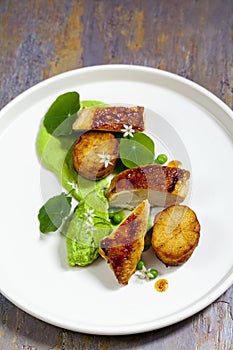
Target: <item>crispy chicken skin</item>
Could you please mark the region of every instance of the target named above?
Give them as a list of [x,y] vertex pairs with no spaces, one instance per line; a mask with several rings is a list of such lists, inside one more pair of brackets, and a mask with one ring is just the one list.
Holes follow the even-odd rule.
[[76,120],[73,125],[73,130],[77,131],[84,130],[97,130],[115,132],[121,132],[122,129],[124,129],[124,125],[131,125],[135,132],[140,132],[144,131],[144,107],[138,106],[130,107],[114,106],[111,107],[92,107],[84,108],[78,112],[78,116]]
[[174,205],[165,209],[155,217],[152,235],[152,239],[151,243],[156,255],[161,261],[167,265],[180,265],[186,262],[190,257],[198,244],[200,235],[200,224],[193,210],[186,206],[182,205]]
[[181,203],[185,198],[188,192],[189,182],[188,182],[190,175],[189,171],[183,169],[157,165],[146,165],[128,169],[113,177],[109,188],[106,192],[106,196],[109,201],[111,207],[122,207],[132,209],[138,205],[143,199],[148,199],[151,206],[161,206],[165,207],[174,204]]
[[[116,164],[118,157],[118,142],[113,133],[96,131],[90,131],[83,134],[79,137],[75,143],[73,150],[73,161],[75,169],[79,175],[90,180],[99,180],[109,175],[113,170]],[[105,163],[101,157],[101,155],[106,155],[110,156],[109,162]]]
[[149,212],[149,202],[145,200],[135,208],[123,222],[108,236],[103,239],[100,244],[99,252],[102,257],[106,259],[114,273],[119,283],[123,285],[127,285],[130,278],[134,273],[138,262],[144,248],[144,238],[146,234]]

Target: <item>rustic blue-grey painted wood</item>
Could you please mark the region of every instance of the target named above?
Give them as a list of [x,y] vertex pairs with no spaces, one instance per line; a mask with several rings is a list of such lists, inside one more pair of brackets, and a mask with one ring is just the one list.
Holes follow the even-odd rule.
[[[233,100],[233,0],[227,0],[69,0],[40,0],[36,1],[24,0],[0,0],[0,108],[23,91],[42,80],[68,70],[90,65],[114,63],[123,63],[149,66],[171,71],[194,81],[210,90],[232,108]],[[201,312],[182,322],[163,329],[139,335],[112,337],[86,335],[68,331],[44,323],[23,312],[0,295],[0,350],[60,350],[109,350],[113,349],[158,350],[233,350],[233,332],[232,303],[233,286],[217,300]]]

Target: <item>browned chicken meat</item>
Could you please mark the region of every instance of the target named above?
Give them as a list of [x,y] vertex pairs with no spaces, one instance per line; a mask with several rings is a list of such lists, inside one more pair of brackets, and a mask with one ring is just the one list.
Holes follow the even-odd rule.
[[189,171],[183,169],[157,165],[148,165],[140,166],[126,170],[113,177],[109,188],[105,194],[108,199],[111,207],[122,207],[132,209],[136,207],[143,199],[148,199],[151,206],[161,206],[165,207],[174,204],[181,203],[187,195],[189,186],[189,179],[190,175]]
[[79,131],[80,130],[96,130],[116,132],[120,132],[124,129],[124,125],[131,126],[135,132],[140,132],[144,131],[144,107],[139,106],[131,107],[114,106],[112,107],[92,107],[84,108],[78,112],[78,116],[76,120],[73,125],[73,130]]
[[99,251],[102,257],[106,259],[120,284],[127,285],[130,278],[134,273],[143,250],[144,246],[144,238],[146,234],[149,212],[149,202],[145,200],[131,212],[129,216],[108,236],[101,241]]
[[77,140],[74,146],[73,151],[73,161],[75,169],[79,175],[90,180],[99,180],[109,175],[113,170],[116,164],[118,157],[118,142],[113,133],[105,132],[100,132],[90,131],[81,135]]
[[163,210],[163,211],[156,215],[153,228],[151,243],[157,257],[167,265],[180,265],[187,261],[190,257],[198,244],[200,235],[200,224],[193,210],[186,206],[182,205],[173,205]]

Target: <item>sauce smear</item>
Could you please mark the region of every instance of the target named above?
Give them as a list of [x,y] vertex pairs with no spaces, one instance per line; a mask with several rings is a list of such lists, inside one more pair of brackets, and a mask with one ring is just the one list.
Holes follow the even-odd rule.
[[156,281],[155,285],[155,289],[159,292],[165,292],[167,290],[168,286],[168,281],[165,279],[160,279]]

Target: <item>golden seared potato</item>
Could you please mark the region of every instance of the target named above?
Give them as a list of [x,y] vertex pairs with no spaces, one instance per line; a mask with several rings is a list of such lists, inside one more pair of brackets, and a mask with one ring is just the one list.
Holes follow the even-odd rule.
[[187,261],[190,257],[198,244],[200,235],[200,224],[193,210],[186,206],[182,205],[173,205],[168,207],[158,214],[155,217],[152,235],[152,239],[151,243],[157,257],[166,265],[180,265]]
[[80,136],[75,143],[73,150],[73,159],[74,167],[78,174],[83,177],[90,180],[99,180],[104,178],[110,174],[113,170],[116,164],[118,157],[119,151],[118,142],[114,135],[110,132],[92,131],[88,131]]

